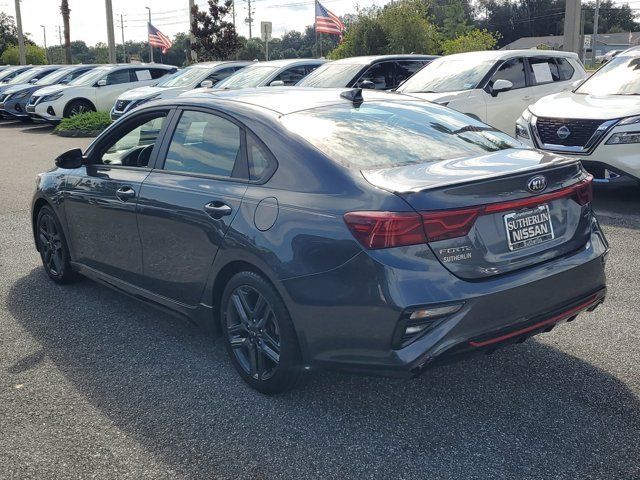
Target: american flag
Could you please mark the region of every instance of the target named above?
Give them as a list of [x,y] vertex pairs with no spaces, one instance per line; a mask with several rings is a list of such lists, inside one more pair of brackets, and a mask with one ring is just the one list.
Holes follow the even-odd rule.
[[343,36],[342,35],[345,29],[344,25],[337,16],[325,8],[320,2],[316,1],[316,33],[325,33]]
[[168,49],[172,46],[171,40],[150,23],[148,23],[148,39],[150,46],[162,48],[162,53],[166,54]]

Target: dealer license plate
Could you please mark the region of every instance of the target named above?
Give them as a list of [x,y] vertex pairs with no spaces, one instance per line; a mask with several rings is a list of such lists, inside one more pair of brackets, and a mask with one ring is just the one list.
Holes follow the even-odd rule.
[[537,245],[554,239],[554,232],[548,205],[544,204],[531,209],[522,210],[505,215],[504,219],[509,249],[513,251]]

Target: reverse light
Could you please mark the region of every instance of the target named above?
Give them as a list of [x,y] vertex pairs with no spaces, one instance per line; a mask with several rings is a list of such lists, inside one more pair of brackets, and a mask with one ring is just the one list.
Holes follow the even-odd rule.
[[592,186],[593,176],[588,175],[585,179],[571,186],[547,193],[521,199],[474,206],[458,209],[423,212],[389,212],[369,211],[351,212],[344,215],[344,221],[356,239],[367,249],[378,249],[414,245],[466,236],[474,225],[478,217],[532,207],[563,198],[572,198],[581,206],[591,203],[593,197]]

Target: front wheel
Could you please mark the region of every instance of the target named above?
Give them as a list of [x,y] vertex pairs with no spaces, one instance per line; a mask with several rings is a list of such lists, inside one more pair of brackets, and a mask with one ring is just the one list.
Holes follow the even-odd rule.
[[240,272],[232,277],[224,291],[221,303],[221,324],[224,341],[233,365],[246,383],[262,393],[271,394],[282,392],[293,388],[300,379],[302,372],[298,342],[290,317],[284,303],[272,285],[259,275],[253,272]]
[[65,108],[64,117],[67,118],[83,113],[96,111],[94,106],[89,101],[83,100],[74,100]]
[[38,249],[40,253],[44,269],[49,277],[54,281],[58,283],[69,283],[77,278],[77,274],[72,269],[70,265],[70,259],[68,247],[60,224],[53,210],[47,206],[43,206],[38,213],[36,224],[36,238]]

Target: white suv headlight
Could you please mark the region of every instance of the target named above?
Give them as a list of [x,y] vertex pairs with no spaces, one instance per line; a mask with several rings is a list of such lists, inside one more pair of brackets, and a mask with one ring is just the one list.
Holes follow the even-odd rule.
[[622,132],[613,134],[606,142],[607,145],[630,144],[640,143],[640,132],[636,131],[637,132]]
[[635,116],[631,117],[628,117],[621,120],[618,124],[619,125],[628,125],[640,123],[640,116]]
[[51,94],[46,95],[42,98],[41,103],[44,102],[49,102],[54,101],[62,97],[63,96],[63,92],[62,91],[58,91]]
[[12,99],[20,99],[25,97],[28,95],[29,91],[25,90],[20,92],[19,92],[11,95]]
[[532,117],[532,115],[528,108],[526,109],[521,116],[517,119],[515,127],[515,133],[517,139],[519,137],[530,140],[529,127],[528,127]]

